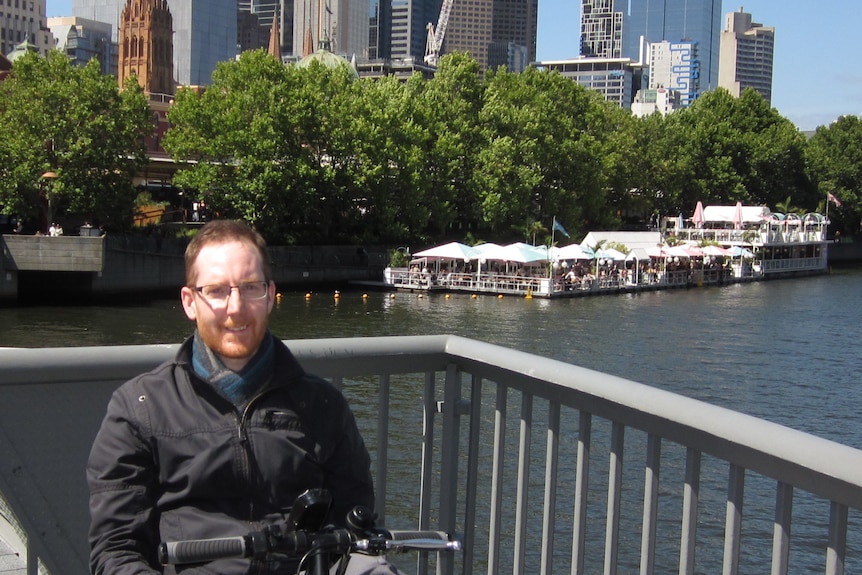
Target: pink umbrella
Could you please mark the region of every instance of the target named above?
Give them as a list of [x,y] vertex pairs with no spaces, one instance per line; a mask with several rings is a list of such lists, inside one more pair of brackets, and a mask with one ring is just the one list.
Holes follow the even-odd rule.
[[702,202],[698,201],[693,215],[691,219],[696,228],[700,228],[704,221],[704,212]]
[[682,247],[690,257],[702,257],[704,254],[703,250],[699,246],[693,245],[686,245]]
[[703,246],[702,251],[703,255],[714,256],[731,256],[731,251],[722,247],[713,245]]
[[733,218],[733,222],[736,229],[741,229],[743,220],[742,209],[742,204],[738,200],[734,213]]

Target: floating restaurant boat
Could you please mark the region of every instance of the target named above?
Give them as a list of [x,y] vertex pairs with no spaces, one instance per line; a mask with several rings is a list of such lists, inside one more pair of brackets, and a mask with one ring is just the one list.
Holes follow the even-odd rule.
[[590,232],[580,243],[559,247],[536,246],[520,243],[506,245],[486,244],[471,246],[453,242],[416,253],[406,268],[387,268],[384,272],[384,287],[404,291],[438,291],[551,298],[753,281],[791,275],[808,275],[825,273],[827,269],[827,217],[816,212],[802,215],[774,213],[764,206],[704,206],[699,202],[691,218],[676,217],[666,218],[662,230],[645,232]]

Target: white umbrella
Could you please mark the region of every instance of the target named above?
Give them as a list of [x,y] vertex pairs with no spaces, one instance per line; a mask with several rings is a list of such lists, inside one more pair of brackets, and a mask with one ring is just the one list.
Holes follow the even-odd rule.
[[625,260],[627,255],[618,250],[611,248],[603,248],[594,252],[594,257],[598,259]]
[[427,249],[414,254],[414,257],[435,258],[442,259],[461,260],[463,261],[476,259],[480,256],[480,252],[474,248],[458,242],[451,242],[446,244]]
[[734,246],[729,252],[732,257],[749,258],[754,258],[754,253],[748,249],[740,246]]
[[567,260],[571,259],[580,260],[585,260],[592,259],[593,255],[584,250],[579,244],[570,244],[559,248],[554,248],[553,255],[553,259],[562,260]]
[[483,259],[521,263],[530,263],[548,260],[548,255],[546,247],[539,248],[524,243],[519,242],[489,250],[482,255]]
[[664,250],[665,257],[680,257],[689,258],[691,257],[687,250],[681,245],[666,247]]
[[482,255],[490,251],[501,247],[500,245],[492,242],[487,242],[473,246],[472,245],[473,249],[478,250]]

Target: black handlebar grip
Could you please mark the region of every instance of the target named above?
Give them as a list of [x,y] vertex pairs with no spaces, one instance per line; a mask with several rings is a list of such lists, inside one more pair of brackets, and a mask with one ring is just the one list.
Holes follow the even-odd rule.
[[444,541],[448,541],[450,536],[446,533],[441,531],[423,530],[411,531],[413,530],[398,530],[394,531],[389,531],[392,540],[399,541],[419,539],[438,539]]
[[162,565],[206,562],[223,558],[247,556],[249,551],[246,538],[241,536],[211,539],[201,540],[192,540],[173,542],[164,542],[159,545],[159,560]]

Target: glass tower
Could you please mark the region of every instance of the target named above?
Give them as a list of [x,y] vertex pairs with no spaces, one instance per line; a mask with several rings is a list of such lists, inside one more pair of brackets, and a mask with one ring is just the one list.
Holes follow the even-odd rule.
[[722,22],[721,7],[721,0],[629,0],[623,28],[623,56],[637,61],[639,57],[641,35],[649,42],[659,42],[663,41],[676,42],[684,41],[697,43],[700,66],[700,86],[702,90],[714,89],[718,84],[719,42]]
[[[237,0],[168,0],[168,5],[173,18],[174,34],[174,73],[176,82],[181,85],[208,85],[211,81],[211,76],[218,62],[235,59],[237,51]],[[107,23],[112,26],[113,41],[117,41],[117,28],[126,0],[73,0],[72,7],[74,16]]]

